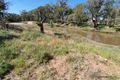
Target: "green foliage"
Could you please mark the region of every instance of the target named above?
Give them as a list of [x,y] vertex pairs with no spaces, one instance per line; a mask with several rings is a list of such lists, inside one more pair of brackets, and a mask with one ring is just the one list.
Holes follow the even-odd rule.
[[[49,17],[49,12],[50,14],[49,9],[49,8],[45,6],[39,6],[37,9],[33,10],[34,16],[35,14],[35,19],[41,23],[42,25]],[[40,14],[39,15],[39,13],[40,13]]]
[[67,3],[67,0],[58,0],[54,7],[54,16],[53,16],[56,22],[58,22],[62,23],[66,22],[68,16],[71,12],[71,11]]
[[21,19],[20,15],[12,13],[7,13],[5,19],[7,20],[5,21],[12,22],[20,22],[21,20]]
[[24,59],[20,57],[18,58],[17,58],[13,61],[15,61],[14,66],[15,64],[15,68],[20,68],[24,67],[25,63],[25,59]]
[[69,22],[73,22],[75,24],[80,25],[88,21],[88,17],[86,12],[85,11],[85,6],[82,4],[77,5],[73,10],[73,12],[70,16],[69,14],[68,20]]
[[21,17],[22,21],[33,21],[34,20],[34,16],[32,12],[28,12],[24,10],[23,10],[21,14]]
[[93,22],[94,26],[94,28],[95,28],[99,27],[97,25],[99,21],[99,18],[102,14],[103,10],[102,8],[104,5],[105,0],[88,0],[87,4],[87,8],[90,14],[92,15],[91,18]]
[[1,11],[6,9],[6,2],[5,4],[4,0],[0,1],[0,13]]

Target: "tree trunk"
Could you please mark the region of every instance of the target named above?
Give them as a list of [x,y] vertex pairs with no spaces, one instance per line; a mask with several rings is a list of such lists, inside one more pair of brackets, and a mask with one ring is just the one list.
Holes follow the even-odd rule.
[[38,25],[40,29],[41,32],[44,33],[44,28],[43,23],[38,23]]
[[96,21],[92,22],[94,23],[94,28],[97,29],[97,25]]
[[97,29],[98,25],[97,26],[97,21],[93,19],[92,22],[93,20],[94,28]]
[[44,30],[43,23],[41,23],[40,29],[43,34],[44,32]]
[[94,29],[97,29],[97,17],[95,16],[93,16],[95,14],[92,14],[92,20],[92,21],[94,25]]

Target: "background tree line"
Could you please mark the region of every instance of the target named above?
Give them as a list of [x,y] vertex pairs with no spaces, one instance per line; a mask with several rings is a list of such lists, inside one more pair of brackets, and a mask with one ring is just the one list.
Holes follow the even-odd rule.
[[[108,26],[113,27],[116,25],[118,25],[120,20],[120,4],[119,0],[87,0],[87,2],[83,4],[79,4],[77,5],[73,8],[69,7],[68,2],[67,0],[57,0],[57,2],[55,4],[51,5],[52,4],[47,4],[43,6],[39,6],[39,7],[30,11],[22,11],[20,15],[9,13],[7,13],[5,18],[6,20],[11,22],[26,21],[38,21],[38,25],[39,25],[41,31],[44,33],[44,29],[43,24],[46,22],[61,23],[61,24],[65,23],[68,24],[73,23],[71,24],[79,25],[88,24],[90,21],[95,29],[99,29],[100,25]],[[2,17],[3,12],[6,8],[5,9],[5,4],[4,2],[0,2],[0,14]],[[3,1],[5,0],[0,0]],[[14,15],[14,19],[13,17]]]

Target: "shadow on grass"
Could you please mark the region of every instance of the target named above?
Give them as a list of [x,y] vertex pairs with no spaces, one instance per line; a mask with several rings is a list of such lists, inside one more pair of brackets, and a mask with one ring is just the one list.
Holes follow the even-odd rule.
[[4,63],[1,67],[2,71],[3,70],[1,74],[0,72],[0,80],[2,79],[2,80],[6,77],[4,76],[7,75],[14,69],[14,66],[10,64],[5,64],[4,66]]
[[4,36],[0,35],[0,41],[9,40],[16,38],[18,38],[18,36],[10,34]]

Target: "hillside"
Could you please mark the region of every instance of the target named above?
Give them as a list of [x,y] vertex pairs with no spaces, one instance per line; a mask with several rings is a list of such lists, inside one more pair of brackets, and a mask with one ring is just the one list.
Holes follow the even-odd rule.
[[[0,75],[1,79],[3,76],[4,80],[120,80],[120,46],[110,45],[96,42],[92,40],[86,38],[79,34],[80,32],[80,28],[76,27],[74,28],[70,26],[63,25],[63,27],[55,27],[51,28],[48,24],[45,24],[45,34],[40,33],[39,31],[39,27],[36,26],[38,25],[32,24],[22,24],[22,27],[19,27],[24,30],[22,31],[18,31],[18,29],[10,30],[1,30],[0,33],[0,44],[1,42],[0,49],[0,61],[2,62],[0,65]],[[9,66],[6,65],[11,65]]]

